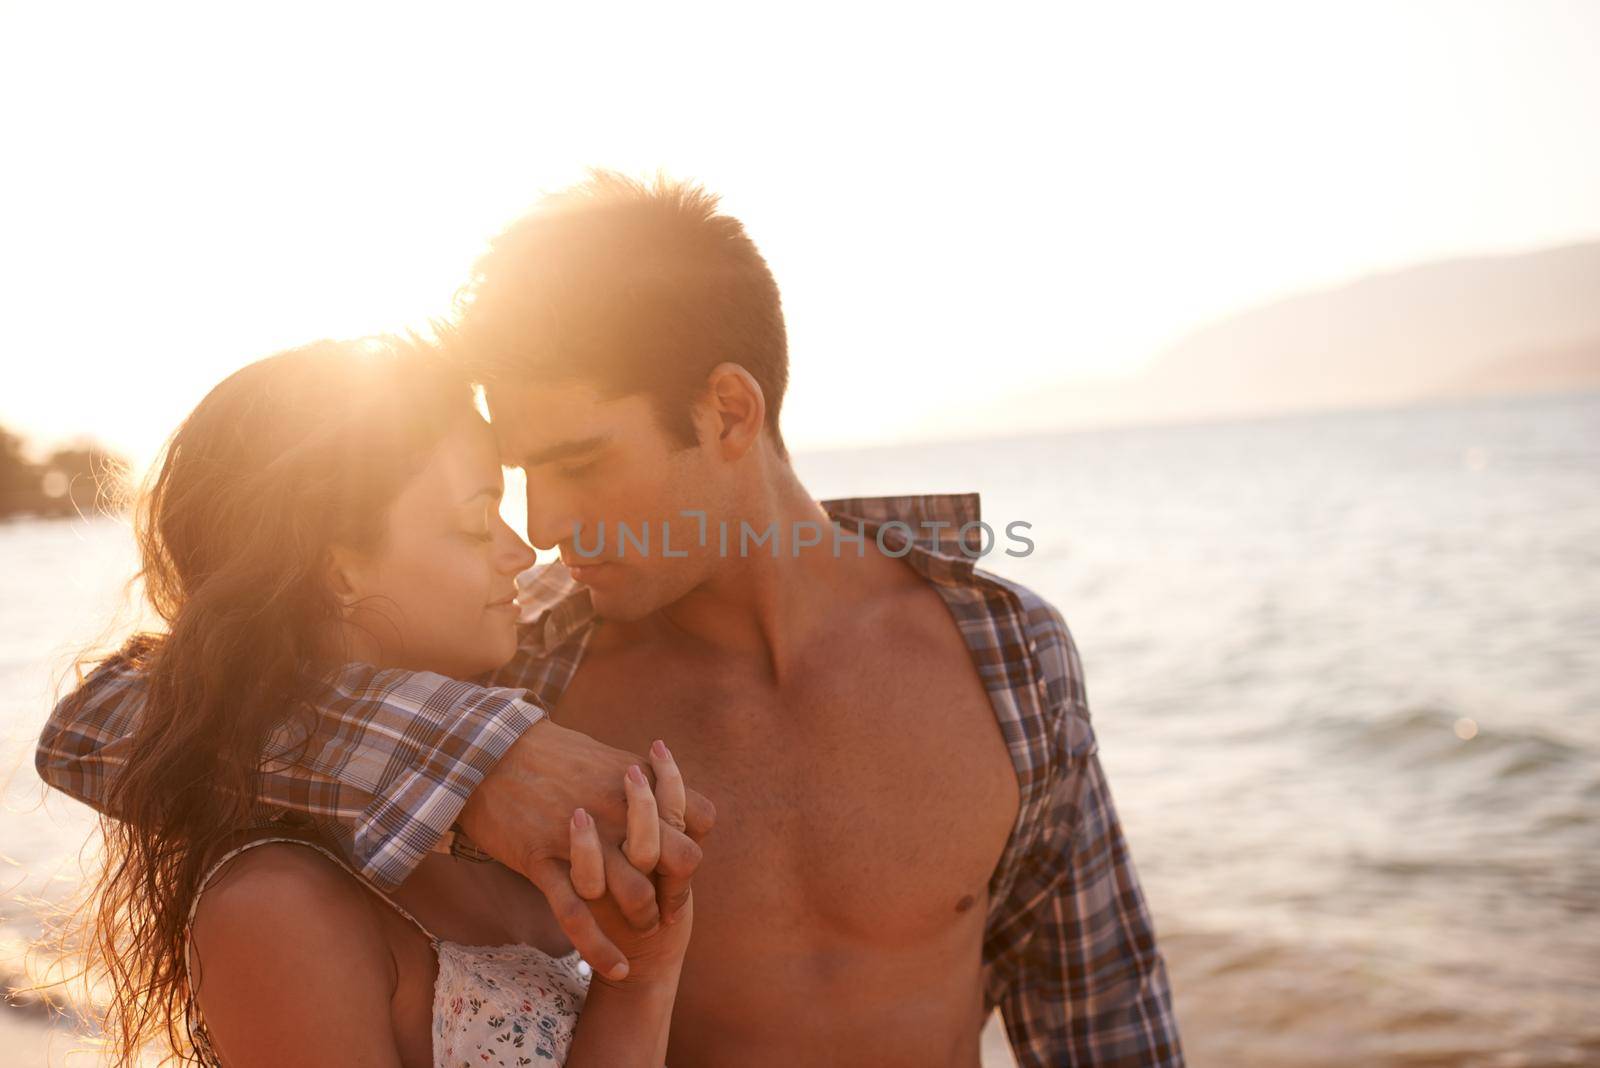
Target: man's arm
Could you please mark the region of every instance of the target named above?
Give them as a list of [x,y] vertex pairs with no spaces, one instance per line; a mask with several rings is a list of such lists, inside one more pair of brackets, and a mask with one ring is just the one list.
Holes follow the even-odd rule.
[[1030,627],[1046,678],[1051,713],[1048,791],[1040,823],[1008,896],[986,932],[985,957],[994,964],[999,1003],[1013,1050],[1021,1068],[1070,1065],[1086,1068],[1176,1068],[1184,1064],[1166,971],[1148,910],[1097,754],[1076,648],[1058,612],[1047,604]]
[[[458,822],[484,850],[540,886],[567,936],[598,972],[620,978],[625,959],[600,929],[567,878],[568,820],[578,806],[594,815],[602,837],[608,891],[635,926],[647,931],[664,915],[670,920],[687,899],[688,879],[702,857],[697,842],[712,828],[715,810],[702,795],[688,790],[685,830],[661,827],[661,856],[655,880],[631,867],[618,847],[626,822],[622,775],[635,763],[651,775],[647,761],[552,723],[522,690],[480,686],[437,675],[350,664],[321,679],[309,700],[315,717],[298,717],[270,738],[261,768],[261,802],[266,809],[302,813],[324,828],[366,878],[387,890],[399,885]],[[147,693],[140,663],[118,656],[100,667],[57,705],[42,733],[36,755],[37,772],[49,784],[105,812],[117,777],[135,743]]]
[[1082,786],[1076,797],[1051,798],[1054,813],[1008,899],[1009,912],[989,931],[988,940],[1010,958],[1007,990],[999,1003],[1015,1055],[1021,1068],[1064,1065],[1127,1068],[1184,1064],[1164,962],[1156,943],[1154,929],[1096,755],[1091,755],[1077,779]]
[[[312,699],[318,713],[310,728],[284,727],[271,737],[262,767],[262,804],[270,809],[303,814],[320,823],[337,825],[338,836],[360,873],[386,890],[398,886],[453,827],[467,799],[517,740],[545,715],[521,690],[477,686],[434,674],[379,669],[365,664],[349,664],[321,681]],[[47,784],[105,812],[114,782],[127,757],[144,710],[147,680],[139,663],[118,654],[100,666],[54,707],[35,752],[37,772]]]

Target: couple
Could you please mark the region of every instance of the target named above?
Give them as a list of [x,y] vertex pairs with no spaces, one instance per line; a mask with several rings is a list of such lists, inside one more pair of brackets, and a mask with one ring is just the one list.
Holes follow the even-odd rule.
[[[110,1037],[123,1064],[149,1041],[222,1065],[894,1065],[974,1068],[984,1019],[998,1005],[1020,1065],[1181,1065],[1165,966],[1097,756],[1077,650],[1059,611],[1028,589],[981,569],[977,494],[814,501],[792,470],[778,424],[788,366],[777,283],[742,227],[697,187],[597,173],[510,226],[479,261],[439,342],[324,343],[259,360],[216,386],[172,437],[136,517],[146,595],[167,626],[100,663],[53,711],[36,756],[44,780],[105,812],[106,867],[95,890],[92,961],[111,978]],[[502,464],[526,472],[529,540],[562,556],[545,567],[499,517]],[[490,422],[476,414],[472,384],[482,385]]]

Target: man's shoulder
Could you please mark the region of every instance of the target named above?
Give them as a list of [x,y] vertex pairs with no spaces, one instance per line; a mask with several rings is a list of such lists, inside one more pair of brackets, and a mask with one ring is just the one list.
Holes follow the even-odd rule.
[[1071,666],[1062,659],[1069,654],[1076,659],[1076,644],[1063,613],[1055,604],[1032,588],[1014,579],[1008,578],[982,568],[974,567],[973,576],[988,587],[1003,590],[1014,604],[1018,623],[1027,640],[1030,652],[1041,660],[1041,665],[1065,671]]
[[1087,723],[1089,714],[1082,662],[1074,636],[1062,610],[1043,595],[1023,583],[980,568],[974,568],[974,576],[992,589],[1003,591],[1014,606],[1017,624],[1025,638],[1028,656],[1047,689],[1050,707]]

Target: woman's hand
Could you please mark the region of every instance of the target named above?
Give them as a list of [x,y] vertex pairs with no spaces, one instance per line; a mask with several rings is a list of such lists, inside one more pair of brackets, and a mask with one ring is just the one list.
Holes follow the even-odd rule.
[[[610,982],[627,987],[667,980],[675,984],[692,927],[692,890],[684,906],[672,921],[641,932],[630,925],[615,901],[606,894],[606,876],[602,851],[593,819],[581,808],[574,811],[570,826],[571,882],[578,895],[588,901],[602,931],[628,959],[627,977]],[[630,863],[641,872],[654,873],[661,858],[660,822],[682,831],[685,827],[686,787],[675,761],[664,743],[657,739],[651,746],[649,759],[657,781],[654,794],[639,766],[630,767],[622,782],[627,804],[627,835],[621,851]],[[608,982],[597,971],[595,981]]]

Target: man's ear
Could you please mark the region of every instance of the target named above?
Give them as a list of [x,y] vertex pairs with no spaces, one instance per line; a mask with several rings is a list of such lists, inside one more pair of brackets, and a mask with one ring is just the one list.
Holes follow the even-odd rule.
[[349,612],[362,595],[364,570],[364,561],[360,555],[342,546],[335,546],[330,548],[324,571],[324,578],[343,612]]
[[718,363],[708,374],[706,398],[709,411],[715,420],[712,431],[725,459],[735,459],[745,454],[758,439],[765,420],[765,400],[761,387],[743,366],[732,362]]

